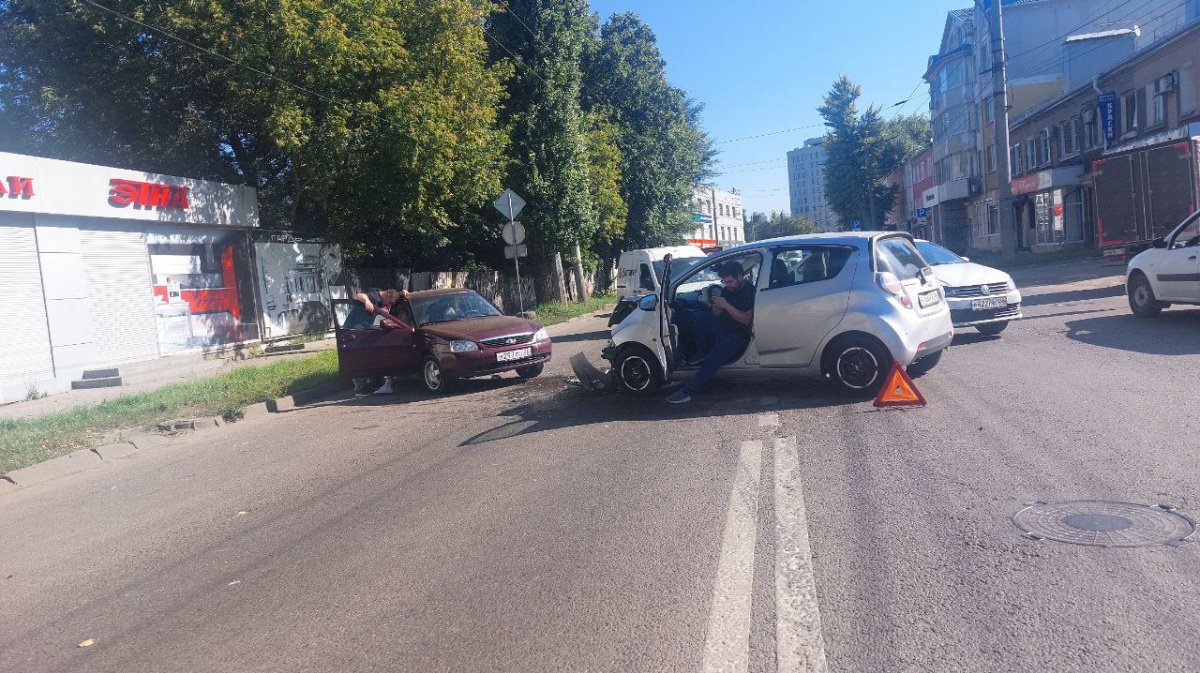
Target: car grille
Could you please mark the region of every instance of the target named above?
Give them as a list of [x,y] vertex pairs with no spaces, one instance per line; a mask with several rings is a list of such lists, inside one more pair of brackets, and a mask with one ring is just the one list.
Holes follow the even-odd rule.
[[533,340],[534,334],[522,334],[483,340],[480,343],[486,347],[493,348],[498,348],[526,344],[530,343]]
[[1005,282],[986,284],[987,293],[982,292],[983,285],[948,287],[945,288],[947,298],[958,298],[977,297],[1001,294],[1006,294],[1009,290],[1009,284]]
[[951,318],[953,323],[973,322],[986,320],[1015,317],[1020,314],[1020,304],[1010,304],[1004,308],[980,310],[977,311],[968,309],[956,310],[951,310]]

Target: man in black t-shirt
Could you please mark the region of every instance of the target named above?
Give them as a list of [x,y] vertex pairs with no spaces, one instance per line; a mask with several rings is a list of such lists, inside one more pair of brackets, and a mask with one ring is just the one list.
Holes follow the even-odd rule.
[[670,403],[684,403],[690,401],[691,394],[713,377],[719,368],[733,361],[743,353],[748,346],[752,331],[755,288],[745,277],[745,271],[739,262],[731,261],[720,266],[718,270],[724,289],[722,296],[712,298],[712,313],[697,313],[692,320],[692,339],[697,345],[697,354],[703,361],[699,371],[683,388],[667,398]]

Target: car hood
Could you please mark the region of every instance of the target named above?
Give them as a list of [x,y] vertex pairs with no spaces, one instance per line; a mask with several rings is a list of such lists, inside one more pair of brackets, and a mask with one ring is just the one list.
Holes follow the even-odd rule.
[[447,339],[462,339],[476,341],[510,335],[533,333],[537,331],[540,327],[537,323],[520,318],[509,316],[493,316],[489,317],[472,318],[451,322],[429,324],[422,329],[427,333]]
[[971,262],[944,264],[932,266],[935,277],[946,286],[957,287],[1005,282],[1011,280],[1009,274],[994,268]]

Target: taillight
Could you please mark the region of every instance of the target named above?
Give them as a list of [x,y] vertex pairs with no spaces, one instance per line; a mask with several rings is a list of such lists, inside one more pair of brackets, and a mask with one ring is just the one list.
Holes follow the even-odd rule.
[[905,293],[902,285],[899,279],[891,272],[876,272],[875,277],[877,285],[886,292],[899,300],[902,305],[907,308],[912,308],[912,301]]

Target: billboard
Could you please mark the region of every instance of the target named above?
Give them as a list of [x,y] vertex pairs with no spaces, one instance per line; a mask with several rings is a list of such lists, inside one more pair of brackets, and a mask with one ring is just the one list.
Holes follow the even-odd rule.
[[213,347],[259,339],[259,328],[255,311],[247,232],[195,228],[152,227],[147,230],[146,243],[150,264],[152,291],[160,352],[164,355],[199,348]]
[[257,279],[262,310],[263,338],[268,339],[326,331],[332,327],[330,308],[332,298],[347,298],[340,246],[317,239],[304,239],[282,232],[252,231],[258,275]]

